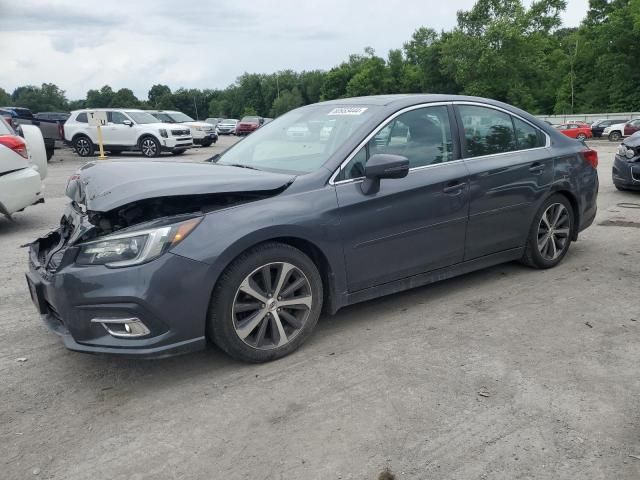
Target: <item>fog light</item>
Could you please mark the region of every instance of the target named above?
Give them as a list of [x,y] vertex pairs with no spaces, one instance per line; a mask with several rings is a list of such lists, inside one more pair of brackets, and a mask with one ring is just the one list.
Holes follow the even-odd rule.
[[93,323],[100,323],[107,331],[111,335],[118,338],[131,338],[140,337],[148,335],[150,332],[149,328],[139,319],[134,317],[132,318],[112,318],[108,319],[102,318],[95,318],[90,321]]

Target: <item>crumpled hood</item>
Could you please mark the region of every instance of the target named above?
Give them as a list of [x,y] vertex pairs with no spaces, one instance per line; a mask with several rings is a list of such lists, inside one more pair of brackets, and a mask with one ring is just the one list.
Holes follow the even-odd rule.
[[269,191],[281,188],[292,182],[295,176],[221,165],[205,162],[200,163],[153,161],[93,161],[83,166],[68,180],[66,195],[89,211],[106,212],[120,206],[139,200],[162,197],[224,193]]

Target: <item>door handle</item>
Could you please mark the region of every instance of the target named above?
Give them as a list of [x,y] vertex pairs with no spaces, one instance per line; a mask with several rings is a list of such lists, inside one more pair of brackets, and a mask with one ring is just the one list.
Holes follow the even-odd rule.
[[543,172],[545,170],[545,166],[542,164],[538,163],[534,163],[534,164],[530,166],[529,171],[535,174],[539,174]]
[[461,190],[466,186],[466,182],[459,182],[452,185],[449,185],[443,188],[443,192],[448,194],[451,193],[457,193]]

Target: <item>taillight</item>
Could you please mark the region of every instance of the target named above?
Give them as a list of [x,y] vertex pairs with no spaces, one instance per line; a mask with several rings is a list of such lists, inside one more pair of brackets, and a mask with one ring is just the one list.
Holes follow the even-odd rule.
[[594,150],[590,149],[586,149],[581,152],[581,153],[585,161],[591,165],[594,169],[597,168],[598,164],[598,153]]
[[0,145],[3,145],[17,153],[26,159],[28,159],[28,151],[26,145],[24,141],[21,137],[10,135],[0,135]]

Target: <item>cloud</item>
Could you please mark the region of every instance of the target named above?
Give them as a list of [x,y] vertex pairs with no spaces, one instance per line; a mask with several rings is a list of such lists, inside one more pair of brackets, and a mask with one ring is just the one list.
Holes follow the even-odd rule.
[[[70,99],[85,97],[86,91],[108,84],[115,89],[130,87],[139,98],[146,98],[149,88],[156,83],[168,84],[171,88],[225,88],[244,72],[272,72],[288,69],[301,70],[328,69],[370,45],[383,57],[389,49],[401,47],[419,26],[429,26],[438,30],[455,26],[457,9],[469,9],[475,0],[433,3],[422,0],[405,0],[401,3],[385,0],[254,0],[247,2],[152,0],[0,0],[2,44],[16,47],[3,48],[3,67],[0,71],[0,87],[10,91],[21,85],[51,82],[66,90]],[[566,16],[575,25],[586,12],[586,0],[569,0]]]

